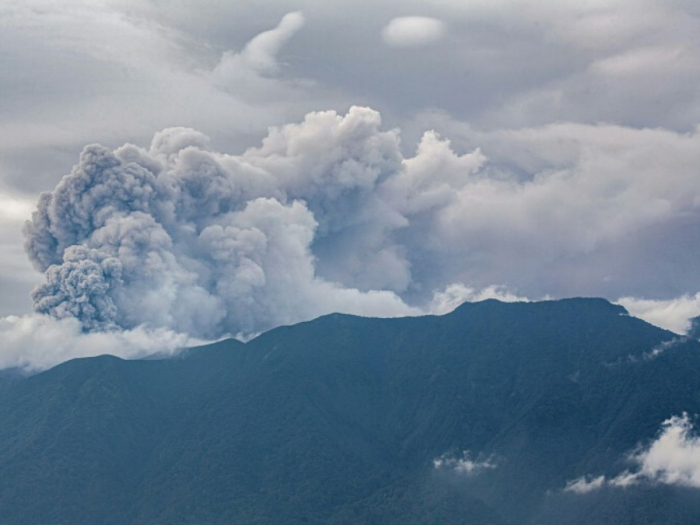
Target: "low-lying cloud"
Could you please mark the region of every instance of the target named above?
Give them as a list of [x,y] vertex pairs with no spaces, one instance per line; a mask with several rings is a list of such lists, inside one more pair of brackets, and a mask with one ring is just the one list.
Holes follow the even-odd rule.
[[477,302],[489,299],[495,299],[504,302],[528,302],[531,300],[526,297],[520,296],[507,289],[506,287],[493,285],[480,290],[477,290],[460,283],[453,283],[442,290],[435,293],[429,307],[429,313],[437,315],[441,315],[449,313],[465,302]]
[[674,416],[663,422],[661,432],[652,443],[631,454],[628,459],[634,465],[632,469],[627,470],[612,478],[602,475],[595,477],[585,476],[569,482],[564,491],[583,494],[606,487],[628,487],[642,483],[661,484],[700,488],[700,439],[694,431],[694,426],[687,413],[680,416]]
[[472,459],[471,455],[469,451],[463,451],[461,455],[457,456],[453,454],[445,454],[433,460],[433,467],[437,470],[447,470],[462,475],[475,475],[486,470],[496,469],[497,465],[492,457],[480,460],[476,459]]
[[163,355],[171,355],[184,348],[194,346],[203,342],[187,335],[164,328],[149,328],[142,325],[130,330],[119,330],[85,333],[79,320],[75,318],[56,319],[45,315],[31,314],[22,316],[11,316],[0,318],[0,339],[2,343],[0,354],[0,369],[16,368],[31,372],[45,369],[70,359],[108,354],[128,359],[141,358],[156,353]]
[[568,492],[579,494],[585,494],[602,488],[606,483],[606,479],[604,475],[601,475],[597,477],[583,476],[577,479],[568,482],[564,490]]
[[691,319],[700,316],[700,293],[693,295],[685,295],[677,298],[666,300],[652,300],[629,297],[620,298],[617,302],[626,308],[631,315],[641,318],[652,324],[669,330],[679,334],[685,334],[691,326]]

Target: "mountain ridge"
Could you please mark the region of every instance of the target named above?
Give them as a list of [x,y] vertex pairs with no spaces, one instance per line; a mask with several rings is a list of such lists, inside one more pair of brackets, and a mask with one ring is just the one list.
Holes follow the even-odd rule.
[[[596,298],[529,303],[478,302],[466,304],[443,316],[383,319],[333,314],[300,324],[273,329],[246,343],[231,339],[191,349],[172,359],[128,361],[108,356],[73,360],[10,385],[0,401],[0,521],[11,523],[57,522],[150,523],[429,523],[554,524],[567,515],[567,523],[633,523],[639,517],[631,507],[656,500],[658,509],[649,509],[649,523],[686,523],[657,502],[689,498],[682,488],[663,486],[618,492],[608,488],[583,496],[563,492],[566,482],[583,475],[614,475],[626,467],[626,453],[657,435],[661,421],[675,414],[700,411],[700,380],[693,374],[700,362],[700,344],[684,339],[652,359],[642,357],[676,335],[629,316],[624,308]],[[433,465],[436,458],[461,459],[464,453],[473,462],[492,462],[495,466],[468,475]],[[700,516],[700,507],[690,502],[680,508],[685,515]]]

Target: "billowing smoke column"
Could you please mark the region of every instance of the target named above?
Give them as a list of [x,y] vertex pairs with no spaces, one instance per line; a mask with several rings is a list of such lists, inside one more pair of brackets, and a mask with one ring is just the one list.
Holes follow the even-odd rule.
[[112,151],[99,145],[86,146],[77,165],[51,193],[42,194],[32,220],[25,226],[26,250],[37,269],[45,273],[46,282],[32,292],[36,312],[59,318],[78,318],[86,332],[145,325],[169,328],[205,339],[230,334],[248,334],[333,311],[389,316],[419,313],[399,297],[411,284],[411,265],[406,248],[395,239],[396,233],[409,224],[412,216],[428,213],[447,198],[440,187],[456,183],[427,174],[435,166],[424,166],[445,152],[466,177],[484,162],[479,152],[457,157],[435,135],[427,134],[420,146],[432,152],[405,162],[401,157],[397,131],[380,131],[380,115],[371,109],[354,107],[344,117],[332,112],[311,113],[302,123],[272,129],[260,146],[236,156],[212,152],[207,137],[189,128],[171,128],[157,134],[148,150],[129,144]]

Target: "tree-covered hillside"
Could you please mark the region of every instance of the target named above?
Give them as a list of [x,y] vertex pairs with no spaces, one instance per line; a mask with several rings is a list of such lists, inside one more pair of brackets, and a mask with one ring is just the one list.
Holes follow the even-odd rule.
[[392,319],[373,319],[334,314],[290,327],[277,328],[245,344],[231,340],[188,351],[171,360],[125,361],[109,356],[71,361],[26,379],[0,382],[0,523],[15,524],[181,524],[562,524],[690,524],[700,522],[700,491],[665,484],[643,483],[625,488],[607,486],[582,494],[564,491],[567,482],[585,475],[616,475],[628,468],[628,453],[656,437],[662,422],[671,416],[700,411],[700,343],[685,339],[659,346],[677,336],[628,316],[623,308],[596,298],[504,304],[496,301],[466,304],[446,316]]

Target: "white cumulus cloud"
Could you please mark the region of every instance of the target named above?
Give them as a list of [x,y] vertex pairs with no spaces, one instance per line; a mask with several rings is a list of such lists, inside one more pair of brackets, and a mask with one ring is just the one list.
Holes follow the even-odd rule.
[[616,302],[626,308],[631,315],[641,318],[650,323],[674,332],[678,334],[685,334],[690,327],[690,319],[700,316],[700,293],[693,295],[686,295],[668,300],[652,300],[629,297],[620,298]]
[[629,461],[634,465],[632,469],[623,472],[612,478],[607,478],[603,475],[596,477],[585,476],[569,482],[563,490],[583,494],[606,486],[626,488],[640,483],[663,484],[700,488],[700,439],[694,431],[694,426],[688,414],[684,413],[680,416],[674,416],[664,421],[658,437],[647,446],[640,449],[629,456]]

